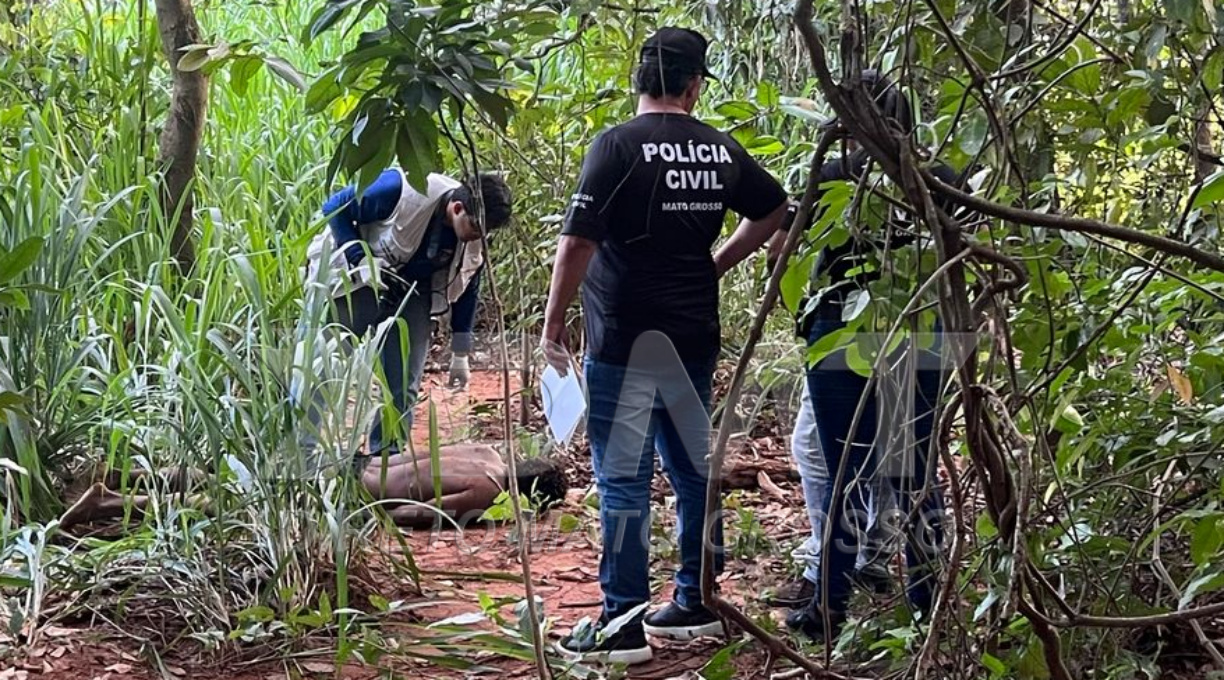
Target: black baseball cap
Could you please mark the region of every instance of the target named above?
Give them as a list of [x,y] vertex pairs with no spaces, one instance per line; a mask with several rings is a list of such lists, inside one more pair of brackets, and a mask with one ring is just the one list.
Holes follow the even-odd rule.
[[696,31],[690,29],[675,27],[665,27],[660,29],[643,43],[640,53],[640,63],[687,69],[708,78],[715,78],[706,65],[706,53],[708,45],[706,38]]

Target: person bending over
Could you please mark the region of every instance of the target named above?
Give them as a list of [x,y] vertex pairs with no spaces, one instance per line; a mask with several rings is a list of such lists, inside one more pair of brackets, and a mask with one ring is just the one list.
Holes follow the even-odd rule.
[[[429,174],[425,194],[411,187],[401,169],[393,168],[383,172],[359,197],[351,185],[332,195],[322,206],[329,223],[309,245],[305,277],[307,285],[327,282],[334,307],[334,319],[354,333],[363,334],[389,318],[401,317],[408,331],[406,358],[401,347],[400,324],[393,325],[385,336],[380,359],[392,404],[401,416],[400,431],[410,432],[412,415],[431,338],[430,318],[451,311],[452,347],[450,386],[465,387],[469,376],[468,355],[470,351],[482,269],[485,259],[480,237],[510,222],[512,197],[504,179],[488,172],[462,182],[439,174]],[[383,418],[377,419],[371,431],[367,451],[374,456],[386,449],[397,453],[396,438],[382,431]],[[485,224],[479,224],[474,193],[480,192]]]

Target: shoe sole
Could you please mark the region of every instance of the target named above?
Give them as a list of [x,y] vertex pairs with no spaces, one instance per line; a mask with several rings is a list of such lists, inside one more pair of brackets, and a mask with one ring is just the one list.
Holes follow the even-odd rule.
[[643,629],[647,635],[679,641],[687,641],[706,636],[722,636],[724,629],[722,624],[719,620],[710,623],[691,626],[677,626],[661,627],[644,624]]
[[765,600],[766,606],[777,609],[802,609],[808,606],[812,598],[799,600],[795,599],[782,599],[770,598]]
[[653,658],[653,650],[648,646],[643,648],[620,650],[588,652],[577,652],[567,649],[559,643],[555,647],[557,653],[571,663],[580,663],[615,664],[635,665],[650,662]]

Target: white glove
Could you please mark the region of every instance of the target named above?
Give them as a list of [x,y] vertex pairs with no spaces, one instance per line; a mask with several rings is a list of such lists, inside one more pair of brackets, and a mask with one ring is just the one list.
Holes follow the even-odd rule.
[[448,385],[450,388],[463,390],[467,388],[470,378],[470,366],[467,354],[456,353],[452,355],[449,371],[449,380]]
[[364,257],[356,264],[348,268],[347,273],[350,280],[357,285],[368,285],[373,287],[377,283],[382,284],[380,275],[386,270],[388,265],[387,261],[380,257]]

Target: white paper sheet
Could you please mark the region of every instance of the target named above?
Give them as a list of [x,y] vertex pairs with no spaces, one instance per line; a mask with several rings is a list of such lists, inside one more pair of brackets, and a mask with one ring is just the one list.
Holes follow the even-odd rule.
[[545,414],[554,438],[562,445],[568,444],[586,410],[586,402],[582,387],[575,370],[571,368],[565,377],[560,376],[550,364],[544,369],[541,379],[541,393]]

